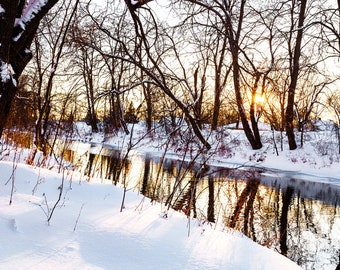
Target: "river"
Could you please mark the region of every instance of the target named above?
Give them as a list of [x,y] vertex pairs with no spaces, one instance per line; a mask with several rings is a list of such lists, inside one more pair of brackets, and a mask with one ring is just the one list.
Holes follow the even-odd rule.
[[300,265],[304,269],[335,269],[340,266],[339,262],[340,250],[340,210],[339,206],[340,194],[339,179],[325,179],[291,172],[275,171],[252,168],[226,168],[151,155],[151,153],[142,155],[136,153],[126,156],[120,151],[110,146],[91,144],[73,143],[64,149],[62,154],[65,159],[72,162],[88,181],[95,177],[129,189],[134,189],[149,198],[203,222],[207,222],[214,226],[218,224],[223,224],[227,230],[236,229],[255,241],[286,256]]

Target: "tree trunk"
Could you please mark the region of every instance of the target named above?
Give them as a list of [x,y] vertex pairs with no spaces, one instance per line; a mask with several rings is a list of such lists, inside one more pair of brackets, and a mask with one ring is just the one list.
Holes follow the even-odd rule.
[[[88,56],[84,56],[83,71],[83,77],[85,84],[87,102],[88,106],[87,111],[87,120],[90,125],[92,128],[92,132],[98,132],[97,119],[95,109],[94,87],[93,78],[94,74],[93,73],[93,55],[92,57]],[[84,50],[83,54],[85,55],[86,53]]]
[[8,117],[10,112],[12,102],[17,91],[17,88],[10,80],[2,85],[0,84],[0,134],[0,138],[1,138],[3,130],[4,130],[6,123]]
[[[1,73],[0,84],[0,138],[1,136],[10,112],[11,105],[18,90],[17,86],[20,75],[32,57],[32,55],[29,51],[29,49],[34,37],[40,21],[46,14],[56,3],[59,0],[49,0],[44,3],[40,1],[30,1],[32,10],[36,10],[28,20],[26,16],[23,16],[24,12],[24,6],[23,1],[1,1],[1,7],[5,11],[1,13],[0,20],[0,69]],[[21,24],[25,24],[25,29],[22,28]],[[17,19],[18,23],[14,24]]]
[[254,150],[262,148],[262,143],[259,137],[254,134],[248,122],[247,116],[245,112],[243,96],[242,97],[240,82],[241,78],[240,77],[239,54],[239,40],[240,34],[242,27],[242,23],[244,15],[244,9],[246,1],[242,0],[241,2],[239,19],[236,34],[234,32],[231,19],[228,15],[227,20],[227,24],[226,26],[229,44],[232,57],[233,76],[233,80],[234,88],[239,114],[243,127],[243,129],[248,140]]
[[215,185],[214,178],[211,176],[209,176],[208,181],[208,188],[209,194],[208,199],[209,197],[208,201],[207,216],[207,220],[210,222],[215,222],[215,200],[214,183]]
[[286,133],[288,140],[290,150],[296,150],[297,146],[294,133],[294,126],[293,122],[294,118],[294,109],[295,95],[300,68],[299,61],[301,54],[301,48],[303,33],[303,28],[305,16],[306,6],[307,0],[300,0],[301,4],[300,8],[298,26],[296,41],[294,51],[292,62],[291,71],[291,80],[288,91],[288,96],[286,112],[285,120],[286,122]]
[[143,84],[143,89],[144,95],[146,102],[147,107],[146,110],[146,119],[147,131],[150,132],[152,128],[152,114],[153,110],[152,101],[151,90],[150,83],[145,84],[147,85]]
[[[219,41],[217,45],[214,57],[215,74],[214,75],[215,79],[214,86],[214,102],[213,113],[212,126],[212,130],[216,130],[217,128],[219,119],[221,103],[221,94],[226,82],[226,77],[228,76],[230,69],[227,73],[223,79],[222,76],[222,68],[224,64],[225,54],[227,42],[227,37],[225,34],[224,36],[221,50],[219,47]],[[219,55],[219,60],[218,57],[218,53]]]
[[256,107],[255,100],[256,94],[258,87],[258,83],[260,79],[261,75],[260,73],[257,73],[255,77],[255,80],[252,92],[252,97],[250,109],[250,118],[252,129],[253,134],[255,141],[259,144],[257,145],[261,148],[262,146],[260,134],[258,127],[258,118],[260,118],[255,115],[257,113],[255,110],[255,105]]
[[[262,143],[259,136],[255,136],[253,133],[252,129],[250,127],[243,105],[244,101],[241,93],[240,84],[240,77],[239,70],[240,68],[238,62],[238,51],[237,53],[238,48],[233,48],[234,52],[232,52],[233,56],[233,76],[234,88],[239,114],[239,116],[243,126],[243,129],[248,140],[254,150],[257,149],[261,149],[262,147]],[[232,41],[231,46],[232,48],[236,46]]]
[[194,106],[194,113],[198,123],[199,128],[202,129],[203,122],[202,115],[203,95],[205,90],[206,78],[206,74],[207,66],[206,64],[203,68],[203,73],[200,80],[200,87],[198,84],[198,75],[199,67],[195,70],[194,75],[194,101],[195,99]]

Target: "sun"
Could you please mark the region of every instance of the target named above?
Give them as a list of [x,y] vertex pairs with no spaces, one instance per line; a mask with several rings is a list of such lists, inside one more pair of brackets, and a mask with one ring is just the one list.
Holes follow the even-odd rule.
[[264,95],[260,94],[256,94],[254,100],[255,104],[262,105],[264,102],[264,98],[265,100]]

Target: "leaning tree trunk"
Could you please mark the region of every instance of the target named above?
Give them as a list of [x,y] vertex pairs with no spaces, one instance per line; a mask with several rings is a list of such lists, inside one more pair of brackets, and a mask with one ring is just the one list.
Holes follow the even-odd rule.
[[0,138],[6,123],[7,119],[9,115],[11,106],[18,89],[18,79],[26,66],[32,57],[32,55],[29,49],[38,27],[40,21],[46,14],[59,0],[36,1],[30,0],[27,4],[27,10],[25,7],[25,1],[19,0],[14,0],[8,1],[0,0],[0,4],[2,8],[0,12],[0,71],[1,75],[0,80]]
[[242,22],[244,14],[244,8],[246,1],[242,0],[241,3],[239,21],[237,30],[235,35],[232,25],[231,17],[227,17],[227,24],[226,28],[228,31],[228,39],[231,53],[232,57],[233,79],[234,88],[236,100],[238,108],[239,116],[243,126],[243,129],[248,140],[254,150],[262,148],[262,143],[259,134],[255,134],[251,128],[248,121],[246,113],[245,113],[243,96],[242,96],[240,84],[241,79],[240,76],[239,53],[239,40],[240,34],[242,27]]
[[[194,133],[198,139],[203,145],[207,150],[211,149],[211,145],[203,135],[199,126],[198,122],[192,114],[188,106],[178,99],[167,85],[166,81],[166,77],[160,68],[155,58],[150,54],[150,48],[146,33],[144,32],[143,25],[138,16],[135,12],[135,7],[139,4],[133,5],[129,0],[125,0],[126,5],[129,9],[131,16],[135,25],[135,29],[138,37],[140,38],[146,49],[147,56],[151,62],[154,66],[152,70],[146,67],[142,63],[134,62],[134,57],[130,54],[127,47],[124,48],[125,52],[131,57],[131,61],[150,77],[154,82],[168,97],[172,99],[185,115],[192,128]],[[145,0],[144,1],[140,1],[137,3],[145,3],[151,0]],[[158,72],[158,76],[154,71]]]
[[[234,88],[239,114],[239,116],[243,126],[243,129],[248,140],[254,150],[257,149],[261,149],[262,147],[262,143],[259,134],[258,135],[254,134],[250,126],[243,106],[244,102],[241,92],[240,85],[240,77],[239,70],[240,68],[238,62],[238,51],[237,53],[238,48],[235,48],[235,44],[232,44],[231,47],[234,47],[233,58],[233,76]],[[258,133],[258,128],[257,131]]]

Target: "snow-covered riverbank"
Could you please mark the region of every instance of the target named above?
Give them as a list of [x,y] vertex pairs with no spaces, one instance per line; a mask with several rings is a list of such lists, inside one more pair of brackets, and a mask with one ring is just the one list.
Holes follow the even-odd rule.
[[[0,201],[0,269],[152,269],[301,269],[292,262],[275,252],[259,245],[237,232],[213,228],[208,224],[202,224],[196,220],[187,218],[178,212],[168,211],[158,204],[151,204],[150,200],[131,191],[127,193],[124,209],[120,212],[123,194],[121,188],[93,179],[89,183],[71,174],[64,174],[64,189],[60,202],[52,215],[49,227],[46,220],[58,198],[62,177],[53,170],[32,167],[18,162],[12,179],[13,163],[9,161],[0,161],[1,178]],[[9,203],[13,178],[15,188],[12,204]]]
[[[301,269],[297,265],[279,254],[255,243],[240,233],[223,227],[213,227],[194,219],[189,219],[180,213],[166,210],[163,205],[155,203],[133,191],[128,191],[122,213],[120,211],[123,195],[123,188],[104,183],[101,179],[93,179],[89,182],[81,175],[69,169],[62,174],[56,172],[57,167],[53,162],[46,168],[34,167],[24,164],[24,158],[28,156],[28,150],[14,156],[14,151],[1,151],[0,172],[1,172],[0,207],[0,269]],[[209,140],[213,146],[210,151],[200,155],[199,160],[215,165],[232,167],[243,166],[254,166],[287,171],[313,181],[328,181],[339,186],[340,179],[339,155],[336,148],[336,142],[330,131],[307,134],[304,147],[296,151],[282,150],[278,148],[278,156],[274,145],[271,130],[262,132],[264,148],[255,151],[250,148],[241,130],[226,130],[216,134],[209,134]],[[101,134],[89,134],[84,125],[79,125],[77,140],[89,141],[98,144],[114,145],[126,150],[130,143],[138,143],[129,150],[161,156],[166,152],[167,157],[191,160],[199,151],[198,144],[179,139],[168,141],[166,136],[160,132],[146,135],[143,125],[134,126],[132,136],[121,133],[105,137]],[[14,192],[11,206],[9,204],[12,187]],[[60,200],[54,211],[53,208],[60,194]],[[47,217],[52,217],[48,226]],[[60,184],[64,184],[61,194]],[[276,133],[275,140],[280,136]]]
[[[227,167],[235,167],[244,166],[265,168],[302,174],[310,176],[323,178],[323,181],[328,178],[333,182],[340,182],[340,161],[339,144],[337,136],[334,130],[332,122],[318,123],[319,131],[304,132],[303,146],[291,152],[288,148],[288,144],[284,133],[277,132],[273,133],[268,125],[264,124],[260,124],[263,147],[259,150],[252,150],[242,130],[231,129],[225,127],[211,133],[205,132],[205,135],[213,148],[197,159],[200,160],[205,159],[208,164]],[[89,135],[89,127],[82,123],[78,123],[77,128],[78,140],[88,140],[95,143],[101,144],[112,145],[126,150],[130,141],[133,145],[132,150],[143,153],[149,153],[160,156],[166,153],[167,157],[182,160],[184,155],[186,160],[191,160],[198,152],[199,144],[193,140],[189,144],[191,133],[190,135],[181,129],[181,137],[175,137],[169,140],[168,134],[161,128],[156,127],[155,131],[150,134],[146,134],[144,122],[138,124],[130,127],[132,134],[127,135],[123,132],[119,132],[113,136],[104,136],[102,133]],[[296,133],[296,138],[299,143],[301,133]]]

